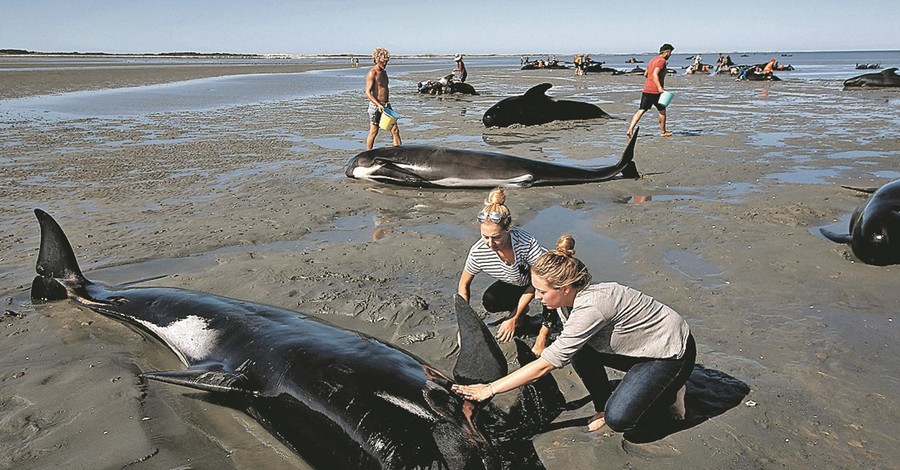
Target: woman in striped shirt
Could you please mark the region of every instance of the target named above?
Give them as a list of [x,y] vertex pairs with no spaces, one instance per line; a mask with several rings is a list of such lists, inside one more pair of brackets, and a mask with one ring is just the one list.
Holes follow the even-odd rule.
[[[533,262],[547,250],[529,233],[512,225],[510,212],[505,203],[506,196],[503,188],[496,188],[489,194],[486,204],[478,216],[481,237],[470,249],[458,285],[458,294],[468,301],[470,300],[470,288],[475,275],[484,272],[497,280],[484,292],[482,301],[485,309],[489,312],[510,311],[509,316],[501,323],[496,336],[500,342],[509,341],[514,336],[516,328],[534,297],[534,288],[531,284],[530,268]],[[535,342],[534,350],[538,354],[544,349],[549,332],[549,319],[545,317],[540,333]]]

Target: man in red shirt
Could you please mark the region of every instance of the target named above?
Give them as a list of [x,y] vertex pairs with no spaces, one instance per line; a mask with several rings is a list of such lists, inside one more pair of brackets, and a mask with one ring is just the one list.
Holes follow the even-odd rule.
[[664,92],[664,81],[667,71],[667,60],[671,55],[674,48],[671,44],[666,43],[661,46],[659,55],[650,60],[644,74],[647,78],[643,90],[639,109],[634,115],[626,135],[630,138],[635,127],[645,112],[649,110],[652,105],[658,109],[661,134],[664,138],[673,134],[666,130],[666,112],[665,107],[659,104],[660,95]]

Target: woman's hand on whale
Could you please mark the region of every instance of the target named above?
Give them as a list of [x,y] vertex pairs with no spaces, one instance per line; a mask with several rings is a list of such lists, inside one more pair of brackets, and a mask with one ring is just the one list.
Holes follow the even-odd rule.
[[455,384],[450,388],[453,392],[467,400],[479,402],[492,398],[495,395],[491,384],[483,384],[461,385]]

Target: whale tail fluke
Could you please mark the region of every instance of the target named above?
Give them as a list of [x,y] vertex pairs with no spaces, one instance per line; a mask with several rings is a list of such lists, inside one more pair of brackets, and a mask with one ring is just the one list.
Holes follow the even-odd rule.
[[52,217],[41,209],[35,209],[34,212],[40,224],[41,230],[41,239],[39,255],[36,265],[37,275],[32,283],[31,298],[37,300],[60,300],[68,297],[67,288],[74,290],[81,288],[89,283],[84,277],[79,267],[71,245],[62,229]]
[[640,127],[635,127],[631,135],[629,142],[624,151],[618,166],[623,166],[621,173],[623,178],[638,179],[641,177],[633,160],[637,137],[639,133]]

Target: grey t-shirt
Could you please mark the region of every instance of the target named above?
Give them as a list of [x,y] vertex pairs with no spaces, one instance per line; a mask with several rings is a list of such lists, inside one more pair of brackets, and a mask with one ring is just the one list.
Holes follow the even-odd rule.
[[564,327],[558,338],[540,356],[558,368],[567,365],[578,350],[586,344],[600,352],[635,357],[663,359],[677,359],[683,356],[690,330],[683,318],[674,310],[649,296],[629,287],[611,282],[590,285],[577,294],[573,306],[558,309]]

